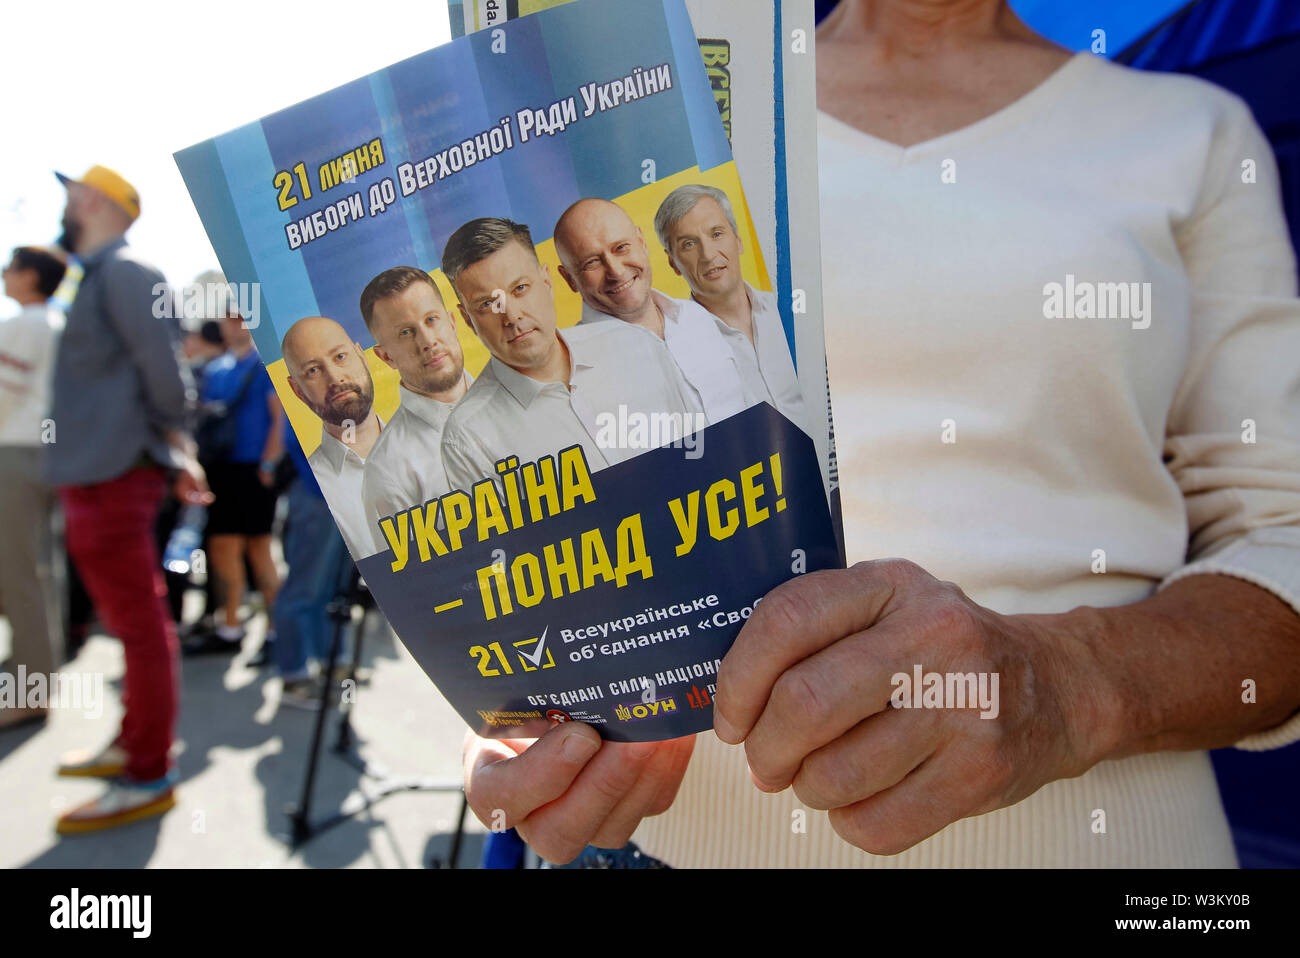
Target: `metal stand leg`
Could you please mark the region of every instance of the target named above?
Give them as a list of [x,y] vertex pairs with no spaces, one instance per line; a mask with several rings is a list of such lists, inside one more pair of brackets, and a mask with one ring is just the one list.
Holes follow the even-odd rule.
[[[337,740],[332,750],[361,773],[362,778],[375,782],[373,790],[360,788],[346,799],[337,812],[321,821],[313,823],[309,817],[324,727],[335,686],[333,678],[341,651],[345,626],[352,621],[352,609],[356,604],[371,608],[359,574],[353,565],[347,585],[329,605],[329,615],[334,627],[318,713],[316,718],[301,797],[297,806],[290,809],[291,827],[291,847],[296,850],[312,838],[368,809],[389,795],[404,791],[461,792],[461,802],[447,867],[455,869],[463,839],[465,819],[468,808],[462,784],[419,777],[397,776],[375,763],[369,762],[355,752],[350,719],[351,704],[341,704]],[[368,616],[368,610],[359,623],[350,674],[354,691],[357,668],[361,660],[362,641]]]

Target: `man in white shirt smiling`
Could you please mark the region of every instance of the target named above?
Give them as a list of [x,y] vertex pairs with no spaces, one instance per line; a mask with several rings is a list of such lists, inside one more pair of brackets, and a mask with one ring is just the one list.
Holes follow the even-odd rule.
[[443,470],[441,454],[442,433],[453,406],[464,396],[472,378],[466,373],[454,318],[430,274],[416,267],[400,266],[382,272],[368,283],[359,301],[362,315],[375,340],[375,355],[400,374],[401,404],[366,464],[362,495],[366,522],[379,552],[388,547],[378,528],[378,520],[449,492]]
[[693,299],[715,317],[719,328],[734,353],[748,392],[769,403],[811,436],[808,416],[774,294],[756,290],[741,277],[740,259],[743,249],[731,203],[725,191],[703,184],[687,184],[672,191],[657,210],[654,228],[675,272],[689,283]]
[[373,408],[374,385],[363,352],[337,321],[323,317],[307,317],[296,322],[284,335],[282,350],[292,390],[322,421],[321,443],[307,459],[354,558],[366,557],[376,551],[360,506],[364,463],[384,428]]
[[560,272],[571,289],[581,295],[584,303],[582,325],[617,319],[652,335],[665,346],[710,423],[720,421],[765,398],[759,394],[747,392],[732,349],[724,339],[712,318],[697,304],[668,297],[654,289],[649,254],[641,231],[620,206],[606,200],[590,198],[576,201],[561,216],[554,230],[555,247],[561,260]]
[[645,446],[608,439],[607,419],[621,410],[626,417],[665,417],[690,429],[699,411],[685,396],[686,386],[668,354],[655,341],[621,323],[609,322],[558,330],[550,273],[537,257],[528,227],[506,219],[480,218],[461,226],[447,242],[441,266],[459,296],[461,312],[493,357],[449,418],[443,434],[442,455],[450,488],[468,491],[479,480],[496,477],[495,463],[505,457],[518,457],[520,462],[534,461],[575,445],[582,446],[592,472],[645,452]]

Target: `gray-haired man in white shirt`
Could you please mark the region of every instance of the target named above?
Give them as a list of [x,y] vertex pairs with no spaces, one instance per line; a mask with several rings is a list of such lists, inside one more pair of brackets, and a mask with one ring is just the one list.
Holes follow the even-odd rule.
[[741,276],[740,259],[743,249],[731,203],[725,192],[705,184],[690,184],[677,188],[664,199],[655,216],[655,230],[675,272],[688,281],[693,300],[714,316],[719,330],[732,348],[752,402],[767,401],[811,436],[810,423],[774,294],[753,289]]
[[402,266],[388,269],[370,281],[360,299],[361,314],[375,340],[375,355],[400,374],[400,405],[367,462],[362,496],[365,514],[379,551],[389,547],[378,527],[379,520],[449,492],[442,465],[441,448],[442,434],[453,407],[465,394],[472,379],[465,370],[463,352],[458,340],[456,321],[430,273],[416,267]]
[[527,227],[502,218],[481,218],[463,225],[448,239],[441,266],[459,296],[461,312],[493,357],[450,416],[443,433],[442,456],[450,488],[468,491],[483,478],[496,478],[495,463],[510,456],[527,463],[575,445],[582,446],[592,472],[627,459],[647,449],[671,443],[700,426],[701,410],[686,397],[686,386],[667,352],[657,342],[623,323],[609,322],[558,330],[550,272],[538,259]]
[[560,273],[571,289],[581,295],[584,303],[582,325],[617,319],[655,337],[665,346],[710,423],[720,421],[767,397],[759,393],[748,394],[732,346],[725,340],[715,319],[693,301],[673,299],[652,288],[653,277],[648,251],[642,232],[619,205],[603,199],[587,198],[576,201],[559,217],[554,232],[555,246],[561,260]]
[[381,435],[383,426],[373,407],[374,386],[362,349],[339,323],[326,317],[308,317],[295,322],[286,333],[281,345],[292,391],[322,420],[321,442],[307,460],[355,560],[375,553],[373,538],[360,505],[365,460]]

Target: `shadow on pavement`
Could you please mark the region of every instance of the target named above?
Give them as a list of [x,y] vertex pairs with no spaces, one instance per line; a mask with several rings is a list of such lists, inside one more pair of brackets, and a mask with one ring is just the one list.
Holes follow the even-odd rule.
[[[450,833],[437,832],[431,835],[424,849],[421,865],[425,867],[450,868],[450,852],[454,836]],[[482,859],[483,847],[486,836],[484,832],[466,833],[462,839],[455,867],[459,869],[477,869]],[[473,817],[470,811],[467,817]]]
[[24,745],[34,736],[44,729],[40,723],[31,724],[0,731],[0,762],[3,762],[6,757]]
[[[181,701],[176,734],[177,806],[161,817],[95,833],[59,838],[19,867],[130,867],[216,863],[249,867],[298,863],[313,867],[343,867],[360,863],[426,868],[429,854],[446,861],[451,839],[449,833],[428,838],[424,860],[413,860],[409,823],[404,837],[385,818],[385,803],[404,801],[395,795],[314,837],[296,851],[290,847],[291,809],[300,801],[317,712],[279,705],[274,669],[256,670],[244,664],[257,645],[251,640],[238,655],[199,656],[181,659]],[[360,792],[372,792],[374,784],[334,751],[339,718],[337,707],[330,709],[323,734],[311,807],[311,822],[327,819]],[[353,749],[388,764],[395,775],[419,775],[425,770],[402,767],[402,730],[381,707],[393,704],[363,682],[356,690],[357,705],[365,713],[362,724],[374,746],[353,726]],[[380,614],[367,618],[361,665],[372,673],[380,660],[400,660],[395,638]],[[0,733],[0,762],[19,749],[42,729],[39,725]],[[476,867],[483,837],[466,835],[460,858],[462,867]],[[115,726],[116,718],[84,732],[107,741]],[[430,831],[446,823],[430,821]]]

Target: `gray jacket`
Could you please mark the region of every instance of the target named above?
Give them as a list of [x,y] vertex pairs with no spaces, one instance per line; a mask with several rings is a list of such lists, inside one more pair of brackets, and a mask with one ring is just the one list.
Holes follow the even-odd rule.
[[85,272],[67,320],[55,361],[52,410],[56,438],[46,452],[46,479],[54,485],[87,485],[118,478],[146,456],[164,466],[180,465],[164,436],[167,430],[183,428],[192,392],[177,361],[173,325],[155,316],[154,303],[172,295],[161,272],[136,258],[122,237],[97,250],[82,261]]

